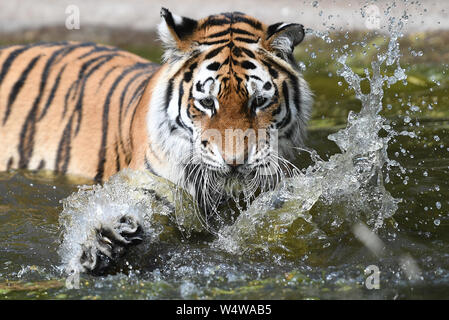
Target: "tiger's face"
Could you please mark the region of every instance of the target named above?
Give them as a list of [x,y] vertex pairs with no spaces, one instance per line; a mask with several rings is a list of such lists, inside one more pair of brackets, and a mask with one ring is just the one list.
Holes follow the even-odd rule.
[[242,13],[227,13],[208,17],[198,21],[174,15],[164,8],[161,13],[163,20],[159,27],[159,32],[166,48],[165,55],[169,77],[165,87],[163,109],[169,120],[161,126],[158,139],[164,140],[166,145],[172,143],[174,149],[168,152],[182,167],[183,182],[193,193],[212,198],[211,193],[220,193],[229,181],[238,180],[250,193],[260,187],[273,185],[273,179],[278,179],[284,169],[288,168],[288,159],[293,153],[295,147],[302,144],[311,103],[311,94],[293,57],[293,48],[302,41],[304,34],[303,25],[280,23],[268,26]]

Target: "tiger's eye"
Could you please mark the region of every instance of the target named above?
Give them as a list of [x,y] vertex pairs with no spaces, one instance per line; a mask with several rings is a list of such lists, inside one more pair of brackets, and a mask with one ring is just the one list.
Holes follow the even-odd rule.
[[213,107],[214,107],[214,99],[210,97],[206,97],[208,98],[201,99],[200,102],[203,107],[210,109]]

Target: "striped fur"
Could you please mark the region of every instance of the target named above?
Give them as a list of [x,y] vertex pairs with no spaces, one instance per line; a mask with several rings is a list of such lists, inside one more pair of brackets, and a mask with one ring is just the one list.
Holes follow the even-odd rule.
[[[256,172],[273,150],[256,150],[246,143],[239,156],[225,145],[217,145],[205,134],[211,129],[223,133],[227,129],[276,131],[279,135],[279,151],[275,156],[283,159],[289,157],[293,148],[302,144],[312,101],[310,92],[293,58],[293,48],[302,41],[304,34],[302,25],[281,23],[269,26],[249,16],[235,12],[211,16],[198,21],[175,15],[163,8],[159,33],[165,48],[164,64],[160,66],[116,48],[88,43],[63,42],[12,46],[0,49],[0,170],[16,169],[49,170],[92,178],[101,182],[125,167],[153,172],[185,187],[195,194],[199,193],[198,186],[206,187],[209,180],[225,180],[230,176],[237,176],[243,180]],[[238,156],[245,158],[245,164],[236,168],[235,161]],[[203,193],[203,198],[211,196]]]

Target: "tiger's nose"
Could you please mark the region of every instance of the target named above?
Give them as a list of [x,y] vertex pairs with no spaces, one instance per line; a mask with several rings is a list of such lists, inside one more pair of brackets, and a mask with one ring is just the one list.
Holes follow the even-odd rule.
[[230,168],[230,173],[238,173],[239,169],[239,168],[243,167],[243,164],[239,163],[231,162],[233,163],[227,163],[229,170]]
[[235,157],[225,157],[225,161],[228,166],[231,170],[232,171],[236,171],[245,164],[245,160],[243,156],[241,157],[237,157],[233,156]]

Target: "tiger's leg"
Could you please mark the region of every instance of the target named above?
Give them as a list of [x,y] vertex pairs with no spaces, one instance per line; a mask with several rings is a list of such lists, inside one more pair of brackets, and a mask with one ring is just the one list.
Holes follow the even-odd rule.
[[[159,241],[160,230],[160,221],[155,217],[161,215],[169,217],[173,216],[175,212],[175,206],[170,200],[171,186],[162,181],[157,181],[151,176],[139,171],[124,170],[100,186],[84,187],[63,201],[63,210],[60,215],[59,222],[61,229],[61,243],[58,251],[62,261],[62,266],[66,273],[70,275],[85,273],[103,274],[122,266],[125,261],[124,255],[131,247],[143,242],[142,246],[150,245]],[[130,258],[135,257],[131,254]]]
[[82,244],[82,252],[79,258],[79,262],[85,271],[97,275],[106,273],[110,266],[114,264],[125,254],[127,249],[131,246],[136,245],[142,242],[144,236],[142,226],[137,217],[130,215],[124,215],[119,220],[112,224],[105,224],[95,229],[95,235],[91,240]]
[[145,208],[135,204],[130,199],[130,205],[125,205],[111,201],[104,201],[102,195],[98,198],[92,198],[81,211],[64,211],[61,218],[61,222],[63,229],[63,237],[59,252],[61,256],[65,272],[69,275],[87,273],[98,275],[107,273],[116,266],[120,266],[124,255],[130,248],[144,241],[153,241],[154,236],[145,212]]

